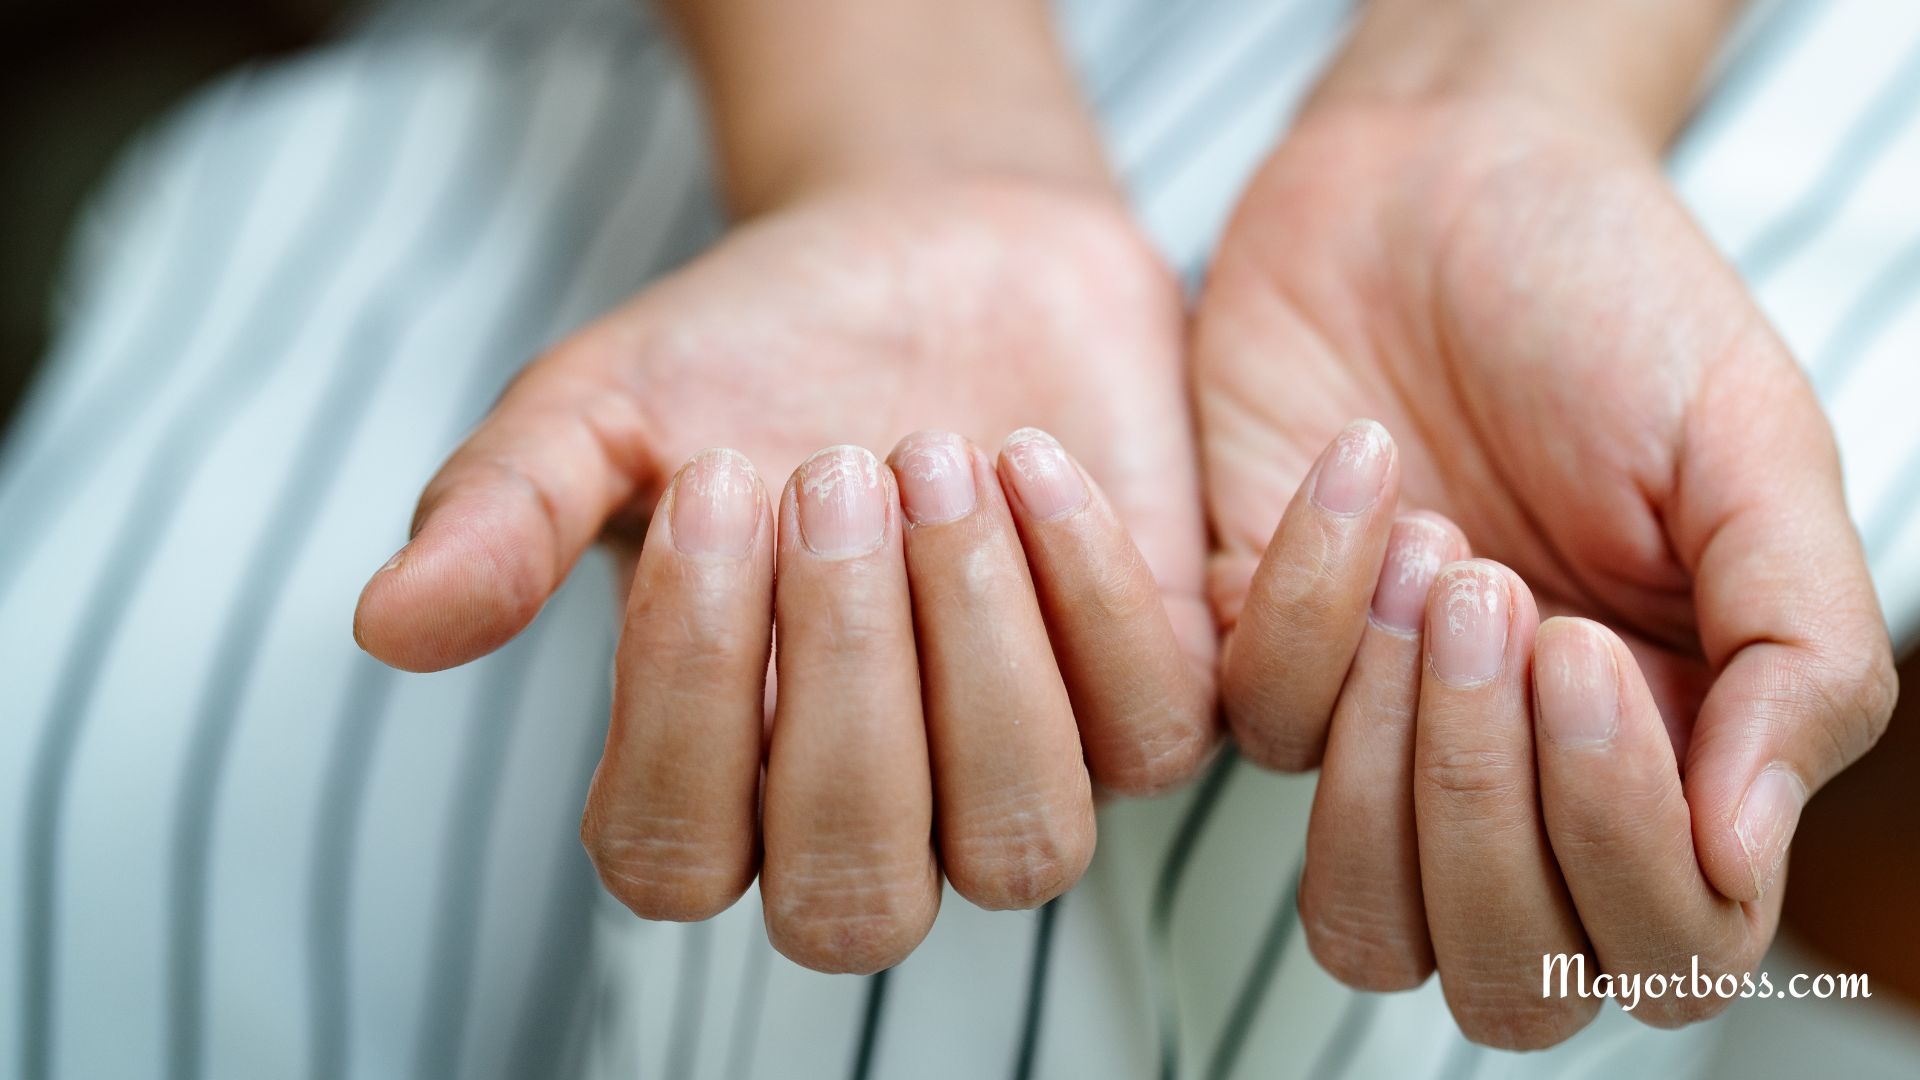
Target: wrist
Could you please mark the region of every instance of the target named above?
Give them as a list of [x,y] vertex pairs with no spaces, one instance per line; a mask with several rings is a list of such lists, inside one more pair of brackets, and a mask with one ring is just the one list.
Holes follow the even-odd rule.
[[700,75],[726,200],[736,217],[754,216],[824,189],[964,174],[1022,178],[1098,192],[1117,192],[1094,126],[1054,36],[1049,11],[1039,0],[886,0],[820,0],[802,6],[773,0],[680,0],[675,11]]
[[1372,0],[1361,23],[1308,102],[1303,117],[1349,106],[1494,104],[1555,112],[1567,123],[1619,135],[1656,154],[1677,131],[1690,111],[1696,83],[1742,0],[1628,0],[1600,5],[1584,0]]

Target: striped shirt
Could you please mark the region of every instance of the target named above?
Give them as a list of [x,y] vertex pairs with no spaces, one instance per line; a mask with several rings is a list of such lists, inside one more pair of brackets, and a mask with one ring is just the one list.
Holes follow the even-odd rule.
[[[590,559],[524,636],[487,660],[436,676],[398,674],[357,652],[346,631],[361,577],[396,545],[420,485],[526,357],[697,252],[720,231],[689,73],[667,40],[618,0],[416,0],[383,6],[335,43],[304,58],[237,73],[200,94],[128,153],[76,239],[54,351],[0,462],[0,1077],[634,1076],[1475,1076],[1690,1072],[1710,1061],[1713,1028],[1655,1033],[1613,1010],[1562,1048],[1526,1057],[1472,1048],[1455,1031],[1435,984],[1405,995],[1353,994],[1307,957],[1291,904],[1312,779],[1271,776],[1227,758],[1184,793],[1102,810],[1100,851],[1085,883],[1037,913],[984,913],[950,896],[926,944],[897,970],[866,978],[810,974],[771,953],[753,894],[709,924],[645,924],[600,894],[574,837],[581,797],[602,736],[614,628],[608,568]],[[1776,0],[1756,7],[1729,47],[1671,164],[1681,194],[1745,274],[1809,372],[1837,427],[1850,501],[1898,638],[1920,633],[1920,389],[1920,10],[1900,0]],[[1188,283],[1197,283],[1233,199],[1348,26],[1350,10],[1330,0],[1060,0],[1063,31],[1143,222]]]

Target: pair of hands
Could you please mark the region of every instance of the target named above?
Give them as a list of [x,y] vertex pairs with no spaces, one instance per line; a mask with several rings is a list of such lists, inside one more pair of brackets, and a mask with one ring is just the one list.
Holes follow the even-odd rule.
[[[866,971],[900,959],[931,923],[941,869],[972,900],[1001,907],[1039,903],[1072,883],[1091,849],[1091,787],[1147,793],[1177,782],[1205,758],[1217,696],[1244,754],[1269,767],[1321,767],[1301,907],[1312,951],[1343,982],[1378,990],[1416,985],[1437,969],[1463,1031],[1495,1046],[1547,1046],[1580,1028],[1596,1004],[1539,997],[1540,954],[1588,952],[1606,972],[1743,971],[1760,956],[1778,919],[1778,874],[1804,796],[1871,746],[1892,707],[1891,652],[1841,496],[1835,453],[1818,404],[1741,286],[1675,203],[1651,155],[1618,139],[1569,133],[1523,103],[1323,108],[1292,132],[1252,183],[1223,241],[1189,339],[1175,288],[1108,194],[985,173],[824,189],[765,216],[532,366],[426,490],[412,543],[364,592],[355,631],[381,660],[424,671],[472,660],[519,632],[593,539],[605,535],[633,573],[608,750],[589,798],[585,838],[610,888],[644,915],[700,918],[738,897],[758,863],[774,944],[811,967]],[[827,444],[886,445],[927,427],[993,442],[1031,424],[1059,439],[1022,438],[993,466],[968,443],[921,435],[879,462]],[[947,520],[958,488],[917,509],[915,490],[965,462],[973,511]],[[1659,999],[1635,1014],[1667,1024],[1715,1012],[1719,999]],[[772,612],[782,633],[772,726],[761,729]],[[768,478],[800,471],[774,506],[738,456],[694,451],[729,445]],[[1048,503],[1021,490],[1026,478],[1085,496]]]

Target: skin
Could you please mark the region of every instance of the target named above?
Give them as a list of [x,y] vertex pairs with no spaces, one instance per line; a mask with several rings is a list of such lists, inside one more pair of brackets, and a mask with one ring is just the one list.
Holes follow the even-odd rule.
[[[1831,433],[1801,374],[1740,283],[1679,206],[1659,171],[1658,146],[1677,123],[1713,26],[1708,5],[1617,5],[1462,3],[1418,6],[1380,0],[1297,124],[1253,180],[1224,238],[1198,315],[1193,358],[1210,512],[1218,540],[1210,581],[1227,636],[1223,704],[1243,749],[1276,769],[1325,763],[1300,903],[1309,946],[1332,973],[1357,988],[1410,988],[1437,970],[1462,1031],[1481,1043],[1517,1049],[1555,1044],[1587,1023],[1592,1001],[1540,999],[1540,954],[1585,951],[1610,973],[1684,972],[1693,953],[1712,973],[1749,971],[1773,936],[1782,866],[1799,801],[1867,750],[1884,729],[1896,690],[1887,636],[1844,505]],[[1499,670],[1471,687],[1436,679],[1436,634],[1453,631],[1448,576],[1433,587],[1420,647],[1375,645],[1363,600],[1391,514],[1334,521],[1291,493],[1345,417],[1373,416],[1395,434],[1398,498],[1456,521],[1499,583],[1508,634]],[[1718,1012],[1726,1000],[1662,998],[1633,1013],[1654,1025],[1679,1024]],[[1786,798],[1782,816],[1741,828],[1749,787],[1762,777]],[[1607,738],[1567,737],[1596,713],[1615,722]],[[1350,671],[1322,641],[1366,641]]]
[[[586,546],[604,537],[631,577],[607,753],[590,792],[582,835],[610,891],[648,918],[700,919],[727,907],[759,873],[771,941],[818,970],[872,971],[903,959],[935,917],[940,876],[983,907],[1033,906],[1069,887],[1091,855],[1093,793],[1162,791],[1194,772],[1212,745],[1216,632],[1224,713],[1247,756],[1276,768],[1321,767],[1300,906],[1312,951],[1343,982],[1376,990],[1415,986],[1436,972],[1467,1036],[1496,1046],[1545,1047],[1581,1028],[1594,1003],[1538,998],[1539,953],[1587,951],[1608,972],[1669,972],[1695,952],[1712,970],[1745,971],[1773,935],[1789,817],[1762,836],[1735,827],[1750,782],[1764,774],[1809,792],[1874,742],[1894,693],[1886,638],[1843,507],[1831,435],[1789,356],[1665,187],[1656,156],[1731,5],[1377,1],[1299,123],[1251,184],[1222,244],[1190,341],[1197,448],[1183,409],[1179,297],[1126,218],[1037,4],[715,2],[676,8],[708,89],[728,195],[742,223],[717,248],[536,361],[426,490],[412,543],[364,591],[355,632],[376,657],[419,671],[470,661],[523,629]],[[820,447],[845,442],[893,453],[871,475],[878,532],[856,550],[814,551],[804,508]],[[711,446],[732,446],[754,469],[738,545],[688,552],[676,519]],[[958,449],[973,501],[959,516],[915,511],[916,456],[930,441]],[[1497,616],[1488,671],[1460,678],[1455,623]],[[1034,502],[1021,462],[1051,444],[1076,499]],[[1725,1002],[1661,998],[1634,1014],[1663,1025],[1700,1018]],[[769,721],[763,682],[775,629],[781,642]],[[1019,433],[990,465],[986,448],[1037,422],[1058,444]],[[1208,563],[1196,454],[1215,546]]]
[[[866,6],[849,1],[806,10],[741,0],[687,5],[677,13],[711,91],[736,226],[714,249],[534,361],[425,489],[408,546],[364,588],[355,633],[369,653],[406,670],[438,670],[480,657],[523,630],[588,546],[603,538],[623,570],[624,623],[607,748],[588,796],[581,835],[609,891],[646,918],[701,920],[730,906],[758,874],[770,941],[794,961],[822,971],[875,971],[901,961],[932,925],[942,877],[986,908],[1037,907],[1074,884],[1092,856],[1094,788],[1136,795],[1166,790],[1197,771],[1218,740],[1212,685],[1215,639],[1203,589],[1205,538],[1180,363],[1183,318],[1176,289],[1126,217],[1037,4],[913,5],[827,33]],[[856,552],[814,550],[802,501],[830,488],[814,470],[849,453],[885,522],[883,539]],[[913,520],[896,471],[927,440],[950,440],[969,464],[974,507],[954,520]],[[1044,448],[1080,485],[1077,505],[1033,514],[1020,496],[1016,465]],[[988,89],[954,113],[954,64],[991,73]],[[844,80],[810,77],[837,50],[869,64]],[[741,511],[700,510],[716,490],[758,501]],[[717,488],[701,470],[723,459],[745,469]],[[720,519],[741,533],[707,551]],[[1024,102],[1034,89],[1051,92],[1052,110]],[[997,466],[987,454],[1021,431]],[[814,459],[832,443],[865,448]],[[907,431],[928,431],[879,460]]]

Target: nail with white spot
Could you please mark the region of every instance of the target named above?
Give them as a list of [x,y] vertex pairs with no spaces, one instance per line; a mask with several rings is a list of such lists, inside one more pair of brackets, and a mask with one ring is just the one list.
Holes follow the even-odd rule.
[[1088,502],[1089,494],[1078,470],[1058,441],[1045,432],[1030,427],[1020,429],[1009,435],[1003,447],[1002,457],[1011,475],[1013,493],[1029,515],[1040,520],[1057,518],[1077,510]]
[[925,431],[908,436],[889,458],[900,486],[902,506],[910,522],[917,526],[945,523],[960,519],[973,511],[976,502],[971,449],[959,436],[947,432]]
[[1436,580],[1430,597],[1427,624],[1427,648],[1430,667],[1441,682],[1459,689],[1490,682],[1502,669],[1508,633],[1510,606],[1509,586],[1503,572],[1490,563],[1479,560],[1449,565]]
[[820,557],[843,558],[868,553],[879,546],[886,532],[888,490],[880,476],[880,464],[872,453],[858,446],[837,446],[821,450],[804,462],[796,473],[796,498],[799,534],[807,549]]

